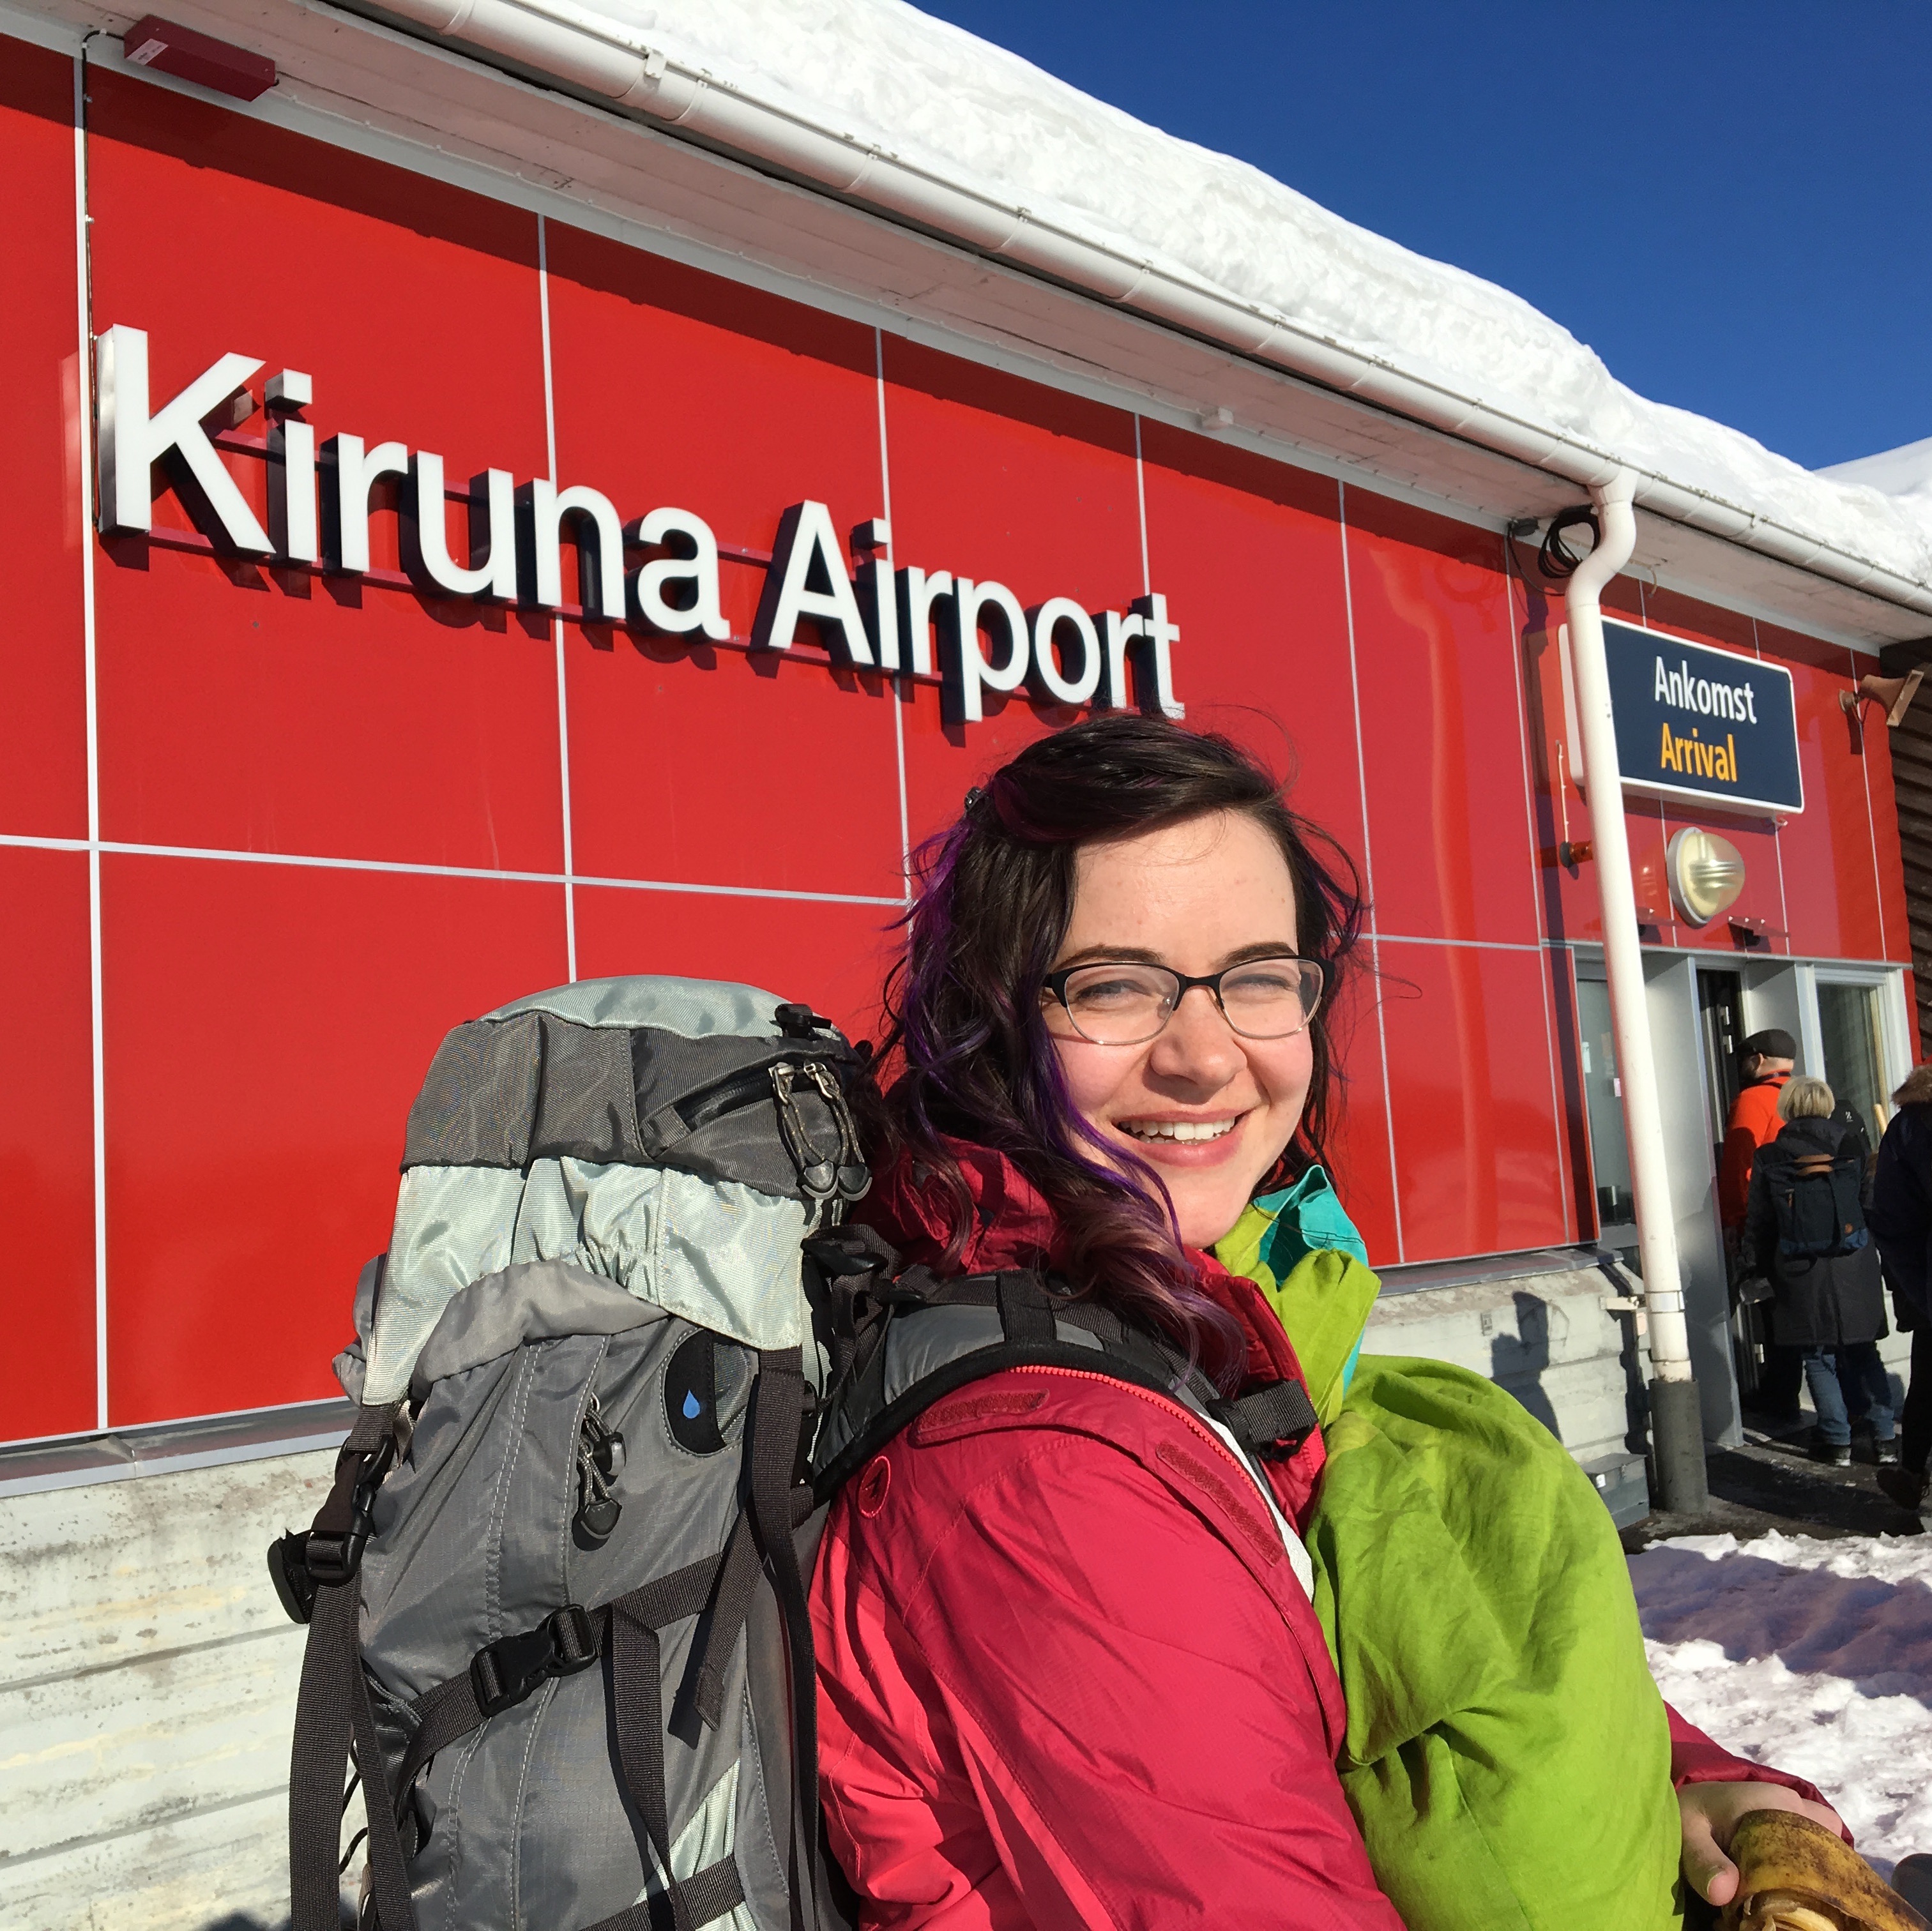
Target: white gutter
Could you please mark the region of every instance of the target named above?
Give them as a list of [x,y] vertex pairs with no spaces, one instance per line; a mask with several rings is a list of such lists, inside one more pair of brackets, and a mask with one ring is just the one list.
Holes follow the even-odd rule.
[[1635,544],[1634,478],[1625,470],[1592,489],[1600,528],[1598,542],[1570,577],[1567,592],[1568,632],[1601,912],[1605,961],[1633,1186],[1653,1378],[1650,1391],[1654,1461],[1662,1504],[1667,1510],[1696,1513],[1707,1501],[1700,1405],[1692,1374],[1680,1264],[1642,958],[1599,598],[1602,590],[1629,560]]
[[581,89],[1028,269],[1043,273],[1102,298],[1592,489],[1626,472],[1635,478],[1635,501],[1658,514],[1907,608],[1932,616],[1932,588],[1713,495],[1624,465],[1617,456],[1580,438],[1528,421],[1319,334],[1286,316],[1238,299],[1201,279],[1142,261],[904,162],[880,147],[818,125],[706,73],[675,63],[621,24],[572,0],[377,0],[385,11],[446,37],[487,49]]

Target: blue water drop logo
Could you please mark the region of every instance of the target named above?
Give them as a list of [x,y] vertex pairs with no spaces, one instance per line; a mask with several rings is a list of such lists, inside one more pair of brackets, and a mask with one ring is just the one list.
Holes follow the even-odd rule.
[[694,1392],[687,1392],[682,1405],[682,1412],[686,1418],[694,1420],[702,1414],[702,1408]]

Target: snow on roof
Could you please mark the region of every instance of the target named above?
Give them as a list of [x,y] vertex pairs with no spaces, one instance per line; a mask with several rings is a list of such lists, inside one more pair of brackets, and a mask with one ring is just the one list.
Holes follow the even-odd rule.
[[1814,473],[1846,484],[1863,485],[1894,498],[1922,498],[1922,505],[1914,505],[1922,516],[1932,512],[1932,438],[1927,438],[1871,455],[1822,468]]
[[1932,586],[1932,494],[1894,493],[1891,470],[1852,464],[1814,474],[1732,428],[1642,397],[1614,379],[1596,353],[1524,300],[1465,271],[1431,260],[1344,220],[1248,163],[1169,135],[1058,79],[1016,55],[898,0],[825,0],[806,8],[779,0],[688,0],[661,12],[622,0],[571,0],[570,13],[605,20],[634,45],[646,39],[681,67],[707,73],[728,87],[1072,233],[1282,316],[1346,347],[1552,433],[1580,439],[1639,469],[1926,586]]

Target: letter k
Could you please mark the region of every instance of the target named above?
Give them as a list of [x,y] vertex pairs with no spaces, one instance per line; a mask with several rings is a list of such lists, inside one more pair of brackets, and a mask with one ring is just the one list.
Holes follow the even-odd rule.
[[152,528],[152,465],[172,451],[178,453],[193,475],[232,548],[245,553],[268,556],[274,547],[220,460],[202,426],[202,419],[263,365],[237,352],[225,355],[152,415],[149,412],[148,337],[145,331],[115,324],[97,337],[100,504],[104,526],[110,530],[146,532]]

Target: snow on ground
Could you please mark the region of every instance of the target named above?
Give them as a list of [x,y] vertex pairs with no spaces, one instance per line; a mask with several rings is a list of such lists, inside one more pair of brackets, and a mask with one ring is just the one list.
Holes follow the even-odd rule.
[[1812,1780],[1844,1816],[1862,1852],[1888,1875],[1893,1862],[1915,1850],[1932,1851],[1932,1536],[1818,1540],[1772,1532],[1741,1546],[1732,1534],[1685,1537],[1653,1545],[1630,1561],[1652,1671],[1666,1701],[1730,1750]]

